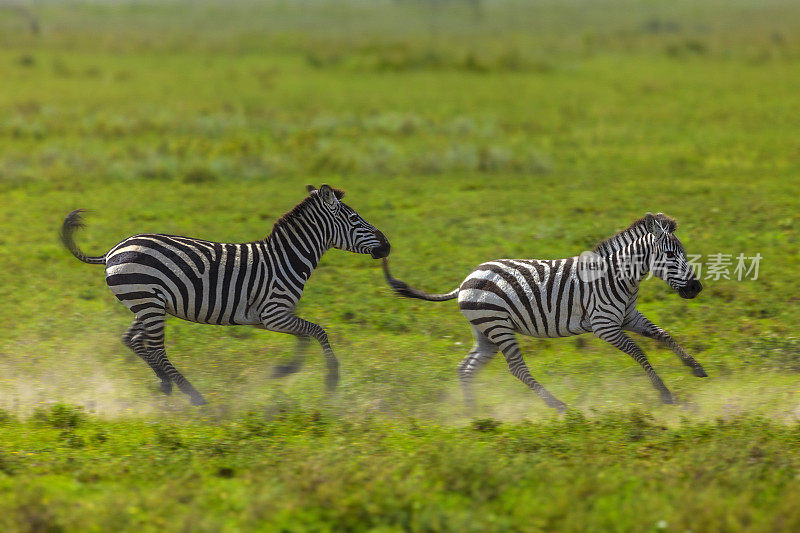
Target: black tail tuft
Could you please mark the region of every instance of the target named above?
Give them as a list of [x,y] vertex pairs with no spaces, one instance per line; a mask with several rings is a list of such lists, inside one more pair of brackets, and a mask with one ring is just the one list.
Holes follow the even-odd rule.
[[388,258],[382,258],[382,266],[385,278],[390,287],[401,297],[421,299],[429,301],[444,301],[456,298],[458,294],[459,289],[455,289],[449,293],[443,294],[430,294],[415,288],[411,287],[406,283],[393,277],[390,272],[388,264]]
[[391,276],[388,264],[388,259],[383,257],[382,266],[385,278],[390,287],[400,296],[411,298],[415,297],[413,289],[406,283]]
[[68,214],[62,225],[60,236],[62,242],[67,249],[78,259],[89,264],[105,264],[105,256],[92,257],[88,256],[82,252],[74,241],[73,234],[78,229],[85,227],[81,214],[85,210],[77,209]]

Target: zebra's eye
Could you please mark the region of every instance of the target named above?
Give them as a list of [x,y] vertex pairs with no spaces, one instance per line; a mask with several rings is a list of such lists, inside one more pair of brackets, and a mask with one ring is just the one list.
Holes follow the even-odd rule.
[[359,221],[359,217],[357,214],[353,213],[352,213],[350,214],[349,215],[349,219],[352,223],[356,223]]
[[665,254],[667,258],[671,259],[675,257],[675,253],[672,251],[666,251]]

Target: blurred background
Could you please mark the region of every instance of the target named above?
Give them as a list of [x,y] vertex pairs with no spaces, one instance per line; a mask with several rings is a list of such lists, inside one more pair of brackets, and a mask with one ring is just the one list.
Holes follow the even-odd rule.
[[[0,530],[273,529],[277,530],[574,531],[787,531],[799,528],[797,498],[800,343],[797,336],[800,202],[800,2],[785,0],[575,0],[19,1],[0,0],[0,502]],[[476,379],[477,412],[464,412],[455,367],[472,345],[471,331],[455,305],[397,299],[385,286],[378,261],[334,250],[326,254],[307,286],[297,314],[325,326],[341,363],[342,380],[336,395],[325,396],[323,358],[314,345],[301,372],[283,380],[271,379],[272,368],[292,358],[293,337],[242,327],[214,327],[167,320],[168,356],[210,402],[196,410],[179,394],[164,398],[151,371],[119,342],[133,315],[106,290],[102,268],[80,264],[59,244],[58,231],[67,212],[85,207],[87,225],[76,239],[88,254],[100,254],[128,235],[157,231],[230,243],[263,239],[276,219],[305,197],[306,183],[344,188],[346,202],[391,239],[393,274],[430,292],[449,292],[478,264],[492,258],[556,258],[576,255],[651,211],[675,216],[680,240],[705,265],[715,253],[731,257],[727,275],[701,275],[705,289],[694,301],[682,300],[659,279],[643,283],[639,309],[676,338],[709,371],[709,379],[694,379],[670,351],[637,337],[679,404],[663,406],[637,363],[591,336],[519,340],[533,376],[574,410],[559,418],[510,374],[499,356]],[[762,257],[757,278],[736,279],[736,256]]]

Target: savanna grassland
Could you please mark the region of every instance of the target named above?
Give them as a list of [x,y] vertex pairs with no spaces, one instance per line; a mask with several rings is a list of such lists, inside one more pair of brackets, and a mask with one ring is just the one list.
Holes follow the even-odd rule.
[[[0,529],[5,531],[154,530],[240,531],[796,531],[800,529],[800,345],[797,333],[800,206],[800,3],[785,1],[487,1],[481,2],[39,2],[0,5]],[[294,338],[251,328],[202,326],[173,320],[167,322],[167,348],[172,360],[210,401],[195,409],[179,394],[164,398],[152,373],[118,341],[133,317],[106,289],[101,268],[78,263],[59,243],[57,233],[66,212],[85,207],[88,227],[76,237],[86,252],[98,255],[126,236],[149,230],[238,243],[265,237],[278,217],[303,198],[306,183],[328,183],[347,190],[346,201],[390,237],[395,275],[430,291],[450,291],[478,262],[497,257],[553,258],[574,255],[652,210],[671,214],[689,254],[763,255],[757,280],[707,279],[697,300],[682,300],[658,279],[644,283],[639,309],[670,332],[703,364],[711,377],[694,379],[673,354],[648,340],[636,338],[679,402],[665,407],[635,361],[592,337],[520,341],[533,375],[572,409],[558,416],[512,377],[498,356],[475,382],[481,412],[470,418],[463,409],[454,367],[470,348],[471,333],[455,304],[400,300],[388,293],[377,261],[335,250],[328,252],[306,288],[298,314],[326,327],[341,363],[342,379],[335,395],[324,394],[322,357],[314,346],[301,373],[282,380],[271,379],[273,367],[291,358]]]

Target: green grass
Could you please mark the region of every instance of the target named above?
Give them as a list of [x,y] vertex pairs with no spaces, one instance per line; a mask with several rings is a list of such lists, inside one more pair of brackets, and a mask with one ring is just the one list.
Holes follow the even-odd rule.
[[[0,404],[0,526],[3,530],[353,530],[790,531],[798,529],[800,342],[797,337],[800,200],[797,107],[800,10],[791,2],[619,2],[493,2],[431,8],[419,3],[237,3],[35,4],[41,32],[33,36],[19,12],[0,9]],[[496,257],[562,257],[576,254],[649,211],[664,211],[679,220],[679,236],[690,253],[763,254],[758,281],[708,280],[697,300],[683,301],[657,279],[643,285],[640,310],[676,336],[712,377],[693,379],[674,355],[644,339],[637,339],[680,404],[663,407],[637,364],[595,338],[520,340],[533,375],[573,409],[559,418],[512,376],[498,357],[475,383],[481,410],[473,421],[463,410],[454,368],[472,343],[468,325],[454,305],[395,299],[384,285],[378,262],[335,250],[325,256],[302,298],[299,314],[326,327],[341,364],[342,382],[333,397],[324,395],[324,363],[314,347],[302,372],[284,380],[269,379],[273,366],[292,356],[293,338],[250,328],[217,328],[170,320],[166,343],[171,359],[211,402],[197,410],[180,395],[163,398],[150,371],[118,341],[133,317],[104,287],[102,269],[77,263],[58,242],[57,231],[67,211],[81,207],[90,210],[78,241],[88,253],[101,253],[128,235],[148,230],[225,241],[263,238],[277,218],[303,197],[305,183],[329,183],[347,190],[346,201],[390,238],[395,275],[429,291],[450,291],[478,263]]]
[[509,425],[482,420],[460,427],[419,422],[337,417],[319,412],[290,409],[272,412],[266,420],[261,411],[232,421],[197,416],[179,422],[74,420],[64,409],[24,424],[6,421],[4,429],[16,432],[15,451],[0,454],[1,487],[12,490],[0,522],[7,529],[15,524],[57,523],[66,528],[231,530],[257,528],[276,530],[361,530],[372,529],[480,531],[493,530],[672,530],[791,529],[797,522],[798,429],[775,425],[765,419],[733,419],[668,428],[639,411],[587,418],[573,411],[563,418]]

